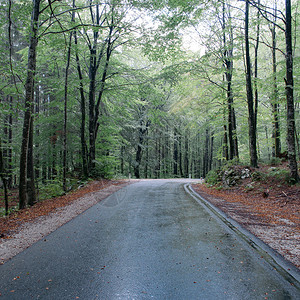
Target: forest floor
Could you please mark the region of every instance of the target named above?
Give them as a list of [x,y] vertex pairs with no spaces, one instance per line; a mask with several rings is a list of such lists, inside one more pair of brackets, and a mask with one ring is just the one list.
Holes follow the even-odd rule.
[[[226,214],[278,252],[287,260],[293,263],[300,270],[300,185],[289,185],[283,178],[270,176],[267,180],[253,182],[251,178],[246,178],[233,187],[225,188],[219,185],[213,186],[209,186],[205,184],[198,184],[192,185],[195,191],[221,210]],[[271,166],[263,166],[256,170],[266,175]],[[285,168],[288,166],[284,165],[280,168]]]
[[[230,188],[223,188],[219,186],[209,187],[205,184],[194,184],[193,188],[201,195],[267,244],[300,269],[300,185],[290,186],[283,179],[273,178],[266,181],[252,182],[250,178],[246,178],[237,185]],[[131,183],[127,180],[102,180],[91,182],[85,186],[63,196],[42,201],[29,208],[11,213],[9,217],[0,217],[0,264],[12,257],[88,208],[124,186]],[[11,193],[11,205],[17,205],[16,194]],[[259,172],[266,172],[266,167],[260,167]],[[4,201],[0,200],[0,208],[4,206]],[[253,188],[249,190],[249,183]],[[268,189],[268,195],[264,194]]]

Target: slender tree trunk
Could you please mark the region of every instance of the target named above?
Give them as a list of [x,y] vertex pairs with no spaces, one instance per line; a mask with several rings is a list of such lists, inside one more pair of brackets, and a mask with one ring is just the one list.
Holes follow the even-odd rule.
[[55,180],[57,176],[57,161],[56,163],[57,157],[57,151],[58,151],[56,146],[57,138],[55,127],[54,128],[54,133],[52,137],[52,145],[51,143],[52,149],[52,164],[50,172],[51,176],[51,180]]
[[[96,49],[92,48],[90,56],[90,81],[89,104],[89,128],[90,140],[89,163],[89,170],[94,169],[95,165],[96,147],[96,143],[98,132],[99,124],[100,108],[103,104],[102,100],[105,84],[107,77],[107,73],[113,45],[111,41],[114,24],[112,23],[107,41],[106,50],[106,58],[101,80],[100,83],[100,87],[98,95],[97,102],[95,98],[96,94],[96,76],[99,64],[97,63],[96,54]],[[101,53],[104,48],[102,48]]]
[[209,158],[209,129],[206,129],[205,136],[205,145],[203,159],[203,172],[204,178],[208,172]]
[[[254,61],[254,105],[254,127],[257,128],[257,124],[258,104],[258,87],[257,83],[258,79],[258,52],[260,40],[260,13],[258,10],[257,15],[257,22],[256,41],[254,55],[255,56]],[[257,5],[260,6],[260,0],[258,0]]]
[[156,130],[155,147],[155,154],[156,158],[155,169],[155,177],[156,179],[160,178],[161,162],[161,140],[160,142],[161,137],[159,132],[160,131]]
[[222,20],[223,38],[223,44],[224,50],[223,57],[223,61],[225,69],[225,76],[227,84],[227,96],[228,118],[227,137],[229,144],[229,159],[238,158],[238,143],[236,131],[236,121],[234,108],[233,103],[232,79],[233,69],[233,32],[231,24],[231,18],[229,6],[228,7],[229,24],[230,28],[229,37],[229,41],[227,41],[226,36],[226,30],[225,32],[226,26],[225,18],[226,12],[226,4],[224,0],[223,5],[223,16]]
[[285,33],[286,37],[286,90],[287,112],[287,137],[288,155],[291,177],[295,182],[299,182],[299,177],[298,173],[296,156],[295,133],[295,115],[294,106],[293,91],[294,87],[293,78],[293,60],[292,37],[292,28],[291,5],[291,0],[286,0],[286,29]]
[[39,9],[41,0],[33,0],[33,7],[31,25],[31,34],[29,44],[28,54],[27,77],[25,85],[25,111],[23,129],[22,138],[22,142],[20,160],[19,189],[19,208],[22,209],[26,207],[27,201],[27,159],[29,138],[30,126],[32,116],[31,115],[31,108],[33,104],[34,79],[36,68],[36,50],[38,42],[38,29]]
[[250,59],[249,40],[249,0],[246,0],[245,17],[245,40],[246,62],[246,85],[247,93],[248,115],[249,137],[250,158],[251,166],[253,167],[257,167],[258,163],[256,143],[256,134],[255,119],[255,115],[253,105],[253,95],[251,75],[251,63]]
[[13,123],[12,112],[12,104],[13,100],[12,96],[8,96],[7,99],[8,104],[10,107],[10,111],[8,115],[4,117],[4,134],[3,145],[4,143],[3,150],[3,159],[8,163],[5,167],[6,173],[6,179],[7,187],[11,189],[13,181],[12,170],[12,127]]
[[3,153],[1,139],[0,142],[0,177],[2,181],[3,185],[4,194],[5,212],[6,217],[8,214],[8,207],[9,209],[8,202],[8,191],[7,186],[6,171],[4,165]]
[[209,162],[209,170],[212,170],[213,162],[213,155],[214,151],[213,153],[214,145],[214,132],[211,133],[210,143],[210,147]]
[[183,177],[183,173],[182,160],[182,138],[181,133],[179,133],[178,140],[179,158],[178,156],[179,164],[179,173],[180,177]]
[[[64,101],[64,118],[63,139],[63,189],[66,193],[67,188],[66,184],[67,164],[67,120],[68,114],[67,115],[68,98],[68,79],[70,63],[71,52],[72,36],[73,33],[71,32],[69,37],[69,41],[67,55],[67,61],[65,73],[65,80]],[[74,14],[73,12],[71,22],[75,21],[74,20]],[[73,7],[75,6],[74,4],[74,0],[73,1]]]
[[97,66],[96,51],[93,47],[90,51],[90,56],[89,77],[89,131],[89,164],[88,162],[89,168],[89,172],[91,172],[95,167],[96,136],[95,135],[96,133],[94,125],[95,123],[95,111],[94,113],[95,105],[96,81]]
[[185,178],[188,178],[189,176],[189,134],[188,130],[186,130],[185,135],[184,152],[184,174]]
[[[40,147],[39,143],[35,143],[36,154],[35,169],[35,179],[38,181],[40,177],[40,160],[39,147]],[[38,84],[35,84],[35,114],[38,118],[38,116],[40,109],[40,89]],[[40,127],[36,126],[35,131],[35,135],[38,137],[40,133],[39,128]]]
[[177,130],[175,126],[174,129],[174,141],[173,158],[173,172],[175,177],[179,176],[178,175],[178,147],[177,134]]
[[140,167],[142,156],[142,148],[143,138],[141,137],[139,137],[139,142],[137,148],[135,162],[134,169],[134,173],[135,177],[139,179],[140,177]]
[[142,158],[145,136],[147,135],[148,129],[150,125],[150,122],[145,114],[145,106],[143,105],[139,107],[138,106],[139,116],[139,122],[138,133],[137,146],[135,162],[134,169],[134,173],[136,178],[140,178],[140,167]]
[[82,169],[84,177],[88,178],[88,168],[87,149],[85,133],[86,113],[86,102],[84,93],[83,78],[78,52],[78,46],[77,33],[75,30],[74,35],[74,40],[76,51],[76,55],[75,53],[76,59],[77,69],[79,80],[80,103],[81,119],[80,133],[81,145],[81,149]]
[[36,202],[35,178],[34,164],[33,149],[33,123],[34,119],[32,115],[30,123],[29,135],[28,148],[27,169],[27,187],[28,201],[28,205],[33,206]]
[[120,152],[120,171],[123,176],[124,174],[124,156],[125,146],[123,145],[121,145]]
[[[223,129],[224,129],[223,138],[222,148],[223,150],[223,159],[224,157],[227,162],[229,160],[228,143],[228,132],[226,123],[226,114],[227,110],[225,109],[224,108],[223,121],[224,122]],[[225,103],[224,104],[225,106]]]
[[[277,44],[276,37],[276,25],[275,25],[277,17],[277,7],[275,7],[275,16],[273,28],[271,29],[272,39],[272,55],[273,77],[273,95],[271,101],[272,110],[273,118],[273,130],[272,134],[273,142],[273,149],[272,153],[273,157],[278,157],[281,152],[280,133],[279,111],[278,95],[277,76],[277,69],[276,48]],[[276,2],[275,0],[275,4],[276,6]]]
[[144,176],[146,180],[148,177],[148,173],[149,157],[149,141],[147,138],[146,143],[146,161],[144,171]]

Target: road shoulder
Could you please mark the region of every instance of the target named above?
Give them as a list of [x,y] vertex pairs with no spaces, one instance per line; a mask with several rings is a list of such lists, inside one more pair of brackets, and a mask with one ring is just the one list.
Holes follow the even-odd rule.
[[[249,218],[247,218],[247,211],[242,209],[241,205],[234,206],[229,202],[227,206],[225,200],[208,194],[199,189],[199,185],[191,185],[187,184],[185,187],[186,191],[198,202],[202,205],[209,211],[215,215],[242,238],[252,247],[264,257],[266,261],[279,271],[286,272],[294,279],[296,280],[297,284],[300,284],[300,269],[295,265],[294,261],[298,262],[299,257],[297,257],[293,260],[289,259],[291,257],[282,255],[273,245],[270,241],[270,237],[265,233],[268,229],[265,224],[261,224],[261,228],[257,231],[258,226],[249,226]],[[299,248],[299,241],[295,240],[294,246]],[[277,235],[275,244],[277,244],[280,238],[280,234]],[[286,247],[290,247],[289,243]]]

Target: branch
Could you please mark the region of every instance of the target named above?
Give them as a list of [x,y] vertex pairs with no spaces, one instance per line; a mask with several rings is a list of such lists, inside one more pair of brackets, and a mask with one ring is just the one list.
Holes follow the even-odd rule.
[[[270,45],[266,42],[262,40],[258,42],[268,47],[269,48],[273,49],[273,46]],[[279,52],[285,56],[286,55],[285,52],[280,49],[276,47],[275,46],[275,50],[279,51]],[[256,39],[249,37],[250,40],[256,41]]]
[[[49,4],[50,10],[52,14],[58,23],[61,29],[62,30],[63,30],[63,26],[62,25],[55,14],[54,13],[52,6],[52,4],[50,0],[48,0]],[[64,34],[65,44],[67,44],[67,41],[65,36]]]
[[41,33],[39,37],[45,36],[49,34],[58,34],[67,32],[75,30],[79,28],[80,27],[91,27],[102,28],[107,28],[108,26],[103,27],[95,25],[89,24],[79,24],[71,28],[65,29],[60,30],[62,31],[50,31],[46,32],[49,27],[50,29],[50,26],[57,22],[53,22]]
[[[262,5],[256,5],[258,4],[254,1],[249,0],[249,2],[253,7],[257,8],[259,12],[262,16],[265,19],[269,22],[273,24],[280,29],[280,30],[285,31],[285,29],[276,23],[271,20],[270,19],[268,16],[269,15],[275,18],[275,17],[278,18],[285,23],[286,22],[284,17],[278,17],[276,13],[273,13],[267,10],[268,9],[273,10],[275,9]],[[280,10],[281,15],[283,15],[281,11]]]

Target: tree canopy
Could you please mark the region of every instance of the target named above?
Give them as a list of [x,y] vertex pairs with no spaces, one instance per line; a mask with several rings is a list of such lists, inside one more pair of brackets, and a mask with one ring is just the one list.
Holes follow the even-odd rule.
[[205,177],[208,172],[231,160],[255,166],[261,163],[289,159],[290,180],[296,183],[299,179],[298,161],[300,157],[300,115],[299,82],[300,78],[299,23],[299,1],[207,0],[200,1],[172,0],[147,1],[121,0],[32,0],[5,0],[0,3],[1,50],[0,75],[0,142],[1,180],[5,189],[19,186],[20,209],[39,201],[38,192],[42,186],[57,183],[66,193],[75,180],[93,177],[123,177],[134,176],[138,178]]

